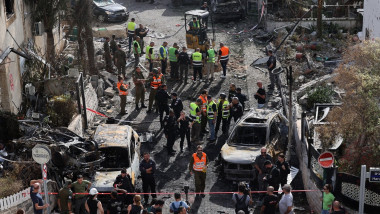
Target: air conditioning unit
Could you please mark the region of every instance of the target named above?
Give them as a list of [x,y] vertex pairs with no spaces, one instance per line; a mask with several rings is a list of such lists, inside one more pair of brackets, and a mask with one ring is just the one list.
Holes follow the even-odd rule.
[[38,22],[34,23],[34,32],[35,36],[42,36],[44,32],[43,23],[41,22]]

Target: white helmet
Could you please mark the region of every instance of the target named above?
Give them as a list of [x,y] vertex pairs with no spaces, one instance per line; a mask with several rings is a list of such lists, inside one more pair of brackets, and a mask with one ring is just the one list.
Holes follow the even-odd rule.
[[96,188],[92,188],[89,193],[90,195],[94,195],[98,194],[98,192]]

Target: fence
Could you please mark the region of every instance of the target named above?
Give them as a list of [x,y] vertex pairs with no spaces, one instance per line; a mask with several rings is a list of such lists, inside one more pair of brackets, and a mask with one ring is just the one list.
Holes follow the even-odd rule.
[[18,205],[30,199],[30,188],[27,188],[13,195],[9,196],[5,198],[0,199],[0,211],[4,211],[10,209],[10,208]]

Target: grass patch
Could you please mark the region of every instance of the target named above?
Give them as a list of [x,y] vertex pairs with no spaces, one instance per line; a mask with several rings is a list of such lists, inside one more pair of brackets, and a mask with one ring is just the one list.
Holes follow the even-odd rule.
[[22,180],[18,180],[15,176],[10,176],[8,177],[4,177],[0,178],[0,184],[1,188],[0,189],[0,198],[4,198],[8,196],[12,195],[24,189],[24,188]]

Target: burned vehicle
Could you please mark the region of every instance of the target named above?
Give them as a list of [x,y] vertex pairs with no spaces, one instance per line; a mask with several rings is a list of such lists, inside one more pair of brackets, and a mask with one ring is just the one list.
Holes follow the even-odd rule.
[[241,19],[245,18],[247,12],[246,7],[244,1],[246,0],[211,0],[211,4],[210,9],[214,20],[217,21],[225,21],[235,19]]
[[276,110],[258,109],[254,109],[242,117],[235,125],[227,141],[223,146],[221,150],[220,157],[222,168],[222,172],[227,180],[240,181],[252,181],[256,178],[254,164],[256,157],[260,155],[260,150],[262,147],[266,147],[268,153],[273,157],[284,151],[286,139],[284,134],[281,134],[282,131],[286,130],[285,119],[280,112]]
[[110,192],[114,189],[113,184],[116,178],[120,173],[121,169],[126,169],[127,173],[131,176],[132,183],[135,187],[136,185],[139,174],[140,149],[141,143],[138,135],[129,125],[108,124],[103,124],[98,126],[94,135],[94,139],[98,144],[98,151],[104,156],[105,160],[101,162],[99,170],[95,173],[92,187],[96,187],[99,192]]

